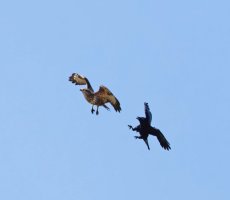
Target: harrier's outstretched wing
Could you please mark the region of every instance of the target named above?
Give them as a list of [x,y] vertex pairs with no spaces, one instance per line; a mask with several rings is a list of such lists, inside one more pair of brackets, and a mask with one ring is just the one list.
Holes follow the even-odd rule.
[[149,123],[150,125],[152,120],[152,115],[150,111],[150,109],[148,105],[149,104],[145,102],[144,105],[145,108],[145,112],[146,118]]
[[73,73],[69,78],[69,82],[70,80],[73,84],[78,85],[87,85],[87,88],[93,92],[94,92],[94,91],[90,83],[87,78],[83,76],[76,73]]
[[148,134],[150,134],[157,137],[157,138],[159,142],[163,149],[164,148],[165,150],[169,150],[171,149],[170,144],[159,129],[158,129],[151,127],[151,132]]
[[99,91],[94,94],[96,95],[100,98],[103,98],[105,101],[105,103],[109,102],[114,108],[117,113],[117,111],[119,112],[121,111],[120,102],[118,100],[107,87],[103,86],[100,86]]

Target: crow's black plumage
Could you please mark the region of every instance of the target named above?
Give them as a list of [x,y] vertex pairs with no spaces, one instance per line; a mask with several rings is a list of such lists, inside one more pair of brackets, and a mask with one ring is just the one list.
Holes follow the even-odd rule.
[[148,142],[148,137],[149,135],[156,136],[161,146],[166,150],[172,149],[171,148],[169,143],[166,139],[160,130],[151,126],[152,116],[152,115],[149,108],[148,103],[144,103],[145,111],[145,113],[146,117],[137,117],[140,123],[137,127],[133,128],[131,125],[128,125],[130,129],[131,129],[134,131],[139,132],[140,136],[135,136],[136,139],[143,139],[147,146],[150,151],[150,148]]

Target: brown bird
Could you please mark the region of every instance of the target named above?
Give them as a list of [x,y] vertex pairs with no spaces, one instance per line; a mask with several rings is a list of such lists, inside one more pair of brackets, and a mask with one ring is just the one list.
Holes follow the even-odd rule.
[[114,107],[114,108],[116,112],[120,112],[121,110],[120,104],[118,100],[107,87],[101,85],[98,91],[96,92],[95,93],[90,83],[87,78],[83,76],[76,73],[74,73],[69,77],[69,81],[76,85],[87,85],[87,88],[81,89],[80,90],[83,94],[86,100],[91,104],[92,104],[91,112],[94,113],[95,110],[93,108],[95,104],[97,107],[96,113],[98,116],[99,112],[98,110],[100,105],[101,106],[102,106],[108,110],[110,109],[104,104],[109,103]]
[[170,150],[171,148],[169,143],[160,130],[156,128],[151,126],[152,116],[152,115],[149,108],[148,103],[144,103],[145,111],[145,113],[146,117],[137,117],[140,123],[141,124],[134,128],[130,125],[127,126],[134,131],[139,132],[140,136],[135,136],[136,139],[143,139],[147,146],[150,151],[150,148],[148,142],[148,137],[149,135],[156,136],[161,146],[166,150]]

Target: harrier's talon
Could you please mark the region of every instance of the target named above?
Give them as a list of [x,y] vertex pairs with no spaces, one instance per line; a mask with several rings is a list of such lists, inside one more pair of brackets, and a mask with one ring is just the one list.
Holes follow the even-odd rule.
[[106,110],[110,111],[110,108],[104,104],[103,106]]

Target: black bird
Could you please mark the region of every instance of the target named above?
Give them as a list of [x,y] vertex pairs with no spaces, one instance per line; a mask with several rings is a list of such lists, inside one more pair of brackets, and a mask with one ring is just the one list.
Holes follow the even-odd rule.
[[145,113],[146,117],[139,117],[135,118],[138,119],[140,123],[137,127],[134,128],[130,125],[127,126],[134,131],[139,132],[140,136],[135,136],[136,139],[143,139],[147,146],[150,151],[150,148],[148,142],[148,137],[149,135],[156,136],[161,146],[166,150],[172,149],[171,148],[169,143],[166,139],[160,130],[156,128],[151,126],[152,116],[152,115],[149,108],[148,103],[144,103],[145,111]]

